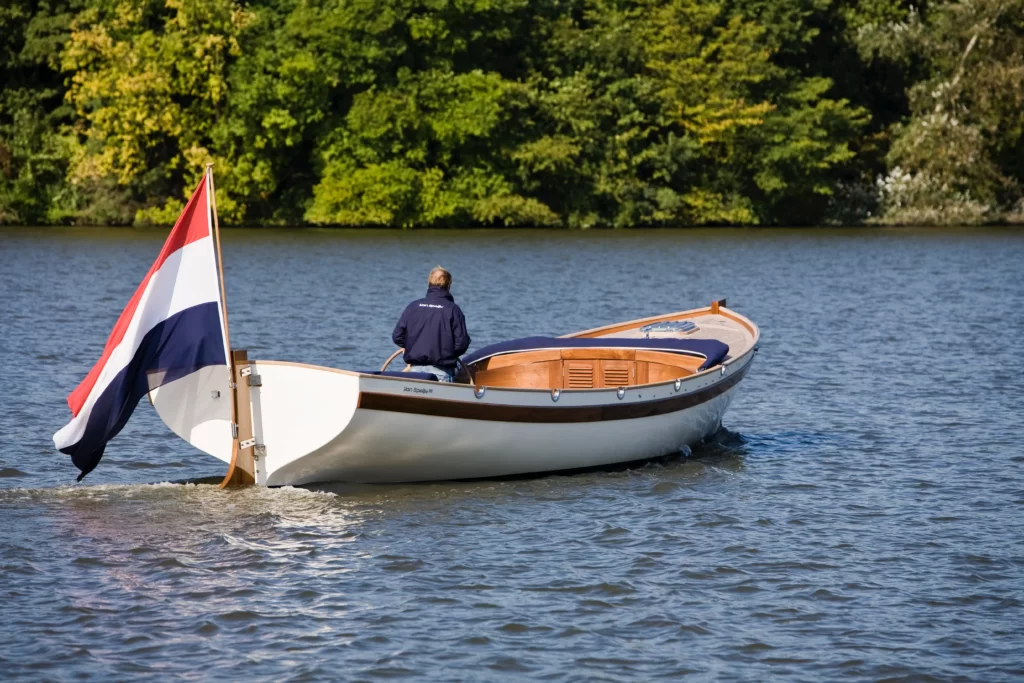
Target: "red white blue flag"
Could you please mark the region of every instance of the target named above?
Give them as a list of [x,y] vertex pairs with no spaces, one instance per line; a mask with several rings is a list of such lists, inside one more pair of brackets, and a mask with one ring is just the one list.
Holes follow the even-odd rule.
[[171,232],[159,255],[119,318],[97,363],[67,399],[74,418],[54,436],[54,443],[60,451],[71,456],[73,462],[81,471],[79,481],[98,464],[108,441],[118,434],[127,422],[138,402],[151,390],[211,365],[226,365],[228,356],[225,343],[224,322],[213,238],[207,174],[199,184]]

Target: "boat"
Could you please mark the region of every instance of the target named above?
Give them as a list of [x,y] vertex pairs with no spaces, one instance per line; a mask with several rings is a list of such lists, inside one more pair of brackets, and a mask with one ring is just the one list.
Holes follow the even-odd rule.
[[647,460],[681,452],[714,434],[756,355],[760,334],[757,325],[719,300],[705,307],[617,323],[558,337],[529,337],[488,345],[462,358],[462,369],[455,382],[438,382],[434,376],[389,368],[401,349],[374,371],[356,371],[284,361],[249,359],[247,350],[231,348],[212,166],[208,170],[170,234],[158,258],[119,319],[96,366],[68,398],[73,420],[53,437],[57,448],[70,455],[84,478],[98,463],[107,442],[119,432],[142,397],[146,396],[163,421],[178,437],[229,466],[220,487],[301,485],[325,482],[386,483],[481,479],[588,469]]
[[246,352],[233,352],[242,413],[239,422],[251,436],[241,441],[231,438],[230,400],[215,388],[227,384],[223,366],[213,366],[149,392],[150,400],[165,423],[185,441],[230,465],[226,481],[236,478],[266,486],[300,485],[332,481],[383,483],[481,479],[585,469],[647,460],[684,451],[715,433],[739,385],[750,369],[759,343],[759,329],[751,320],[727,308],[723,299],[705,307],[605,326],[555,338],[533,337],[485,347],[463,358],[465,372],[458,383],[439,383],[430,375],[386,370],[394,355],[379,371],[363,372],[274,360],[248,360]]

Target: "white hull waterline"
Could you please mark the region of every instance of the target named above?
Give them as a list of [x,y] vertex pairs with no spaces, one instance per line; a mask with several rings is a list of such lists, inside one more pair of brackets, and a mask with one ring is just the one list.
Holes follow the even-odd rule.
[[[330,481],[378,483],[486,478],[604,466],[659,457],[692,446],[714,433],[754,358],[760,332],[752,322],[718,304],[703,308],[586,331],[565,338],[565,344],[582,339],[594,340],[589,348],[550,348],[508,352],[471,363],[474,383],[450,384],[277,361],[248,361],[248,409],[251,414],[252,438],[242,441],[243,450],[250,449],[254,482],[268,487]],[[210,367],[153,391],[149,396],[161,417],[175,433],[198,448],[228,463],[238,458],[238,442],[232,441],[230,396],[215,389],[228,383],[226,367]],[[628,346],[652,334],[659,339],[717,339],[728,345],[728,355],[710,367],[699,368],[702,358]]]

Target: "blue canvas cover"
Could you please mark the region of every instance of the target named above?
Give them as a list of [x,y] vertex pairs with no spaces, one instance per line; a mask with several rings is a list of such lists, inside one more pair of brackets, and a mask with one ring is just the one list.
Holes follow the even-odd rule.
[[706,358],[699,369],[704,370],[722,362],[729,352],[728,345],[718,340],[700,339],[640,339],[607,337],[597,338],[559,338],[535,336],[492,344],[465,356],[462,360],[464,364],[469,365],[493,356],[522,351],[550,349],[583,348],[629,348],[662,351]]
[[438,381],[436,376],[430,373],[418,372],[386,371],[359,371],[361,374],[417,380]]

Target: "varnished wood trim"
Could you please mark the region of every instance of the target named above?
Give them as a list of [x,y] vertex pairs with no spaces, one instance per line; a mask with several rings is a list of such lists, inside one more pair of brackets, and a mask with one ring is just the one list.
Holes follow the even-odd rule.
[[560,389],[564,388],[563,373],[563,362],[559,360],[556,362],[551,362],[548,364],[549,374],[548,382],[551,389]]
[[370,392],[362,392],[357,403],[360,409],[462,419],[523,423],[580,423],[642,418],[672,413],[702,404],[722,394],[737,384],[746,374],[750,367],[749,363],[739,371],[712,386],[689,393],[651,401],[609,404],[597,406],[556,406],[544,407],[499,405],[485,403],[447,400]]
[[488,357],[474,364],[478,369],[487,370],[493,370],[509,366],[556,360],[561,358],[560,349],[542,349],[529,351],[515,352]]
[[[562,336],[565,338],[590,338],[604,336],[610,336],[634,329],[649,324],[661,322],[676,321],[708,314],[713,312],[710,307],[706,307],[645,318],[590,329]],[[738,323],[751,333],[754,338],[754,345],[758,342],[760,334],[758,328],[748,319],[726,308],[723,299],[720,303],[717,313]]]
[[657,363],[664,365],[686,368],[693,373],[707,360],[703,357],[693,356],[684,354],[642,349],[636,349],[636,360]]
[[719,314],[738,323],[749,331],[753,336],[755,345],[759,340],[759,329],[755,326],[746,318],[723,307],[719,309]]
[[400,348],[391,355],[388,358],[381,367],[380,371],[384,372],[393,360],[405,352],[405,348]]
[[604,326],[562,336],[566,338],[588,338],[613,335],[649,324],[661,322],[674,321],[709,313],[709,308],[701,308],[655,316]]
[[238,426],[237,437],[233,439],[232,457],[226,474],[218,488],[239,488],[255,484],[255,466],[252,446],[244,449],[239,448],[240,441],[251,439],[253,435],[252,413],[248,378],[242,375],[242,370],[250,366],[246,350],[232,350],[232,376],[235,387],[233,391],[233,414]]
[[564,360],[633,360],[635,356],[635,349],[631,348],[567,348],[561,350],[561,358]]
[[547,388],[556,388],[549,386],[552,366],[558,366],[561,362],[557,360],[548,361],[501,367],[496,369],[478,370],[475,375],[475,383],[492,387],[519,387],[536,389]]

